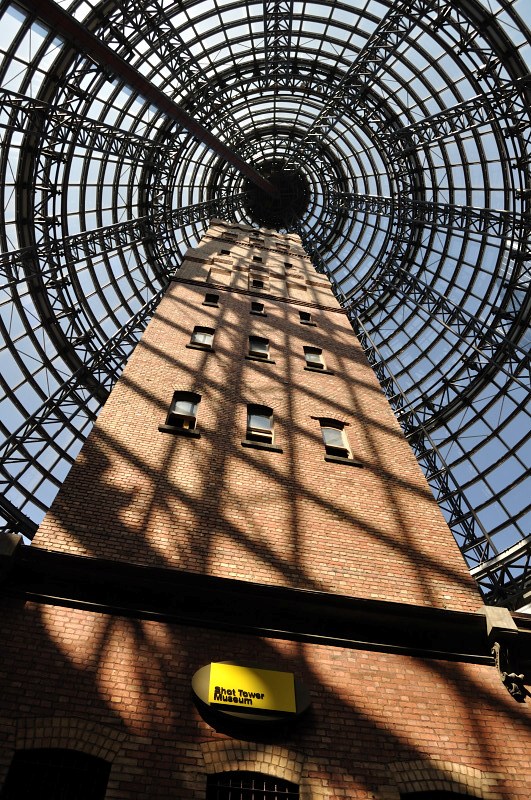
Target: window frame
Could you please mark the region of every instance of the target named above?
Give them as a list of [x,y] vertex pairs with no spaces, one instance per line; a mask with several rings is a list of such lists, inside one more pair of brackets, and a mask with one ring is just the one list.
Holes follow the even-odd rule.
[[[332,462],[359,467],[363,467],[363,464],[353,458],[351,448],[345,428],[349,427],[349,423],[329,417],[311,417],[319,422],[322,441],[325,449],[324,461]],[[333,430],[341,432],[341,445],[328,442],[326,440],[325,430]]]
[[[275,433],[274,412],[272,408],[262,404],[252,403],[248,403],[246,407],[246,438],[241,442],[242,446],[274,452],[283,453],[283,449],[275,444]],[[269,421],[269,426],[251,425],[251,419],[253,415],[259,417],[267,418]]]
[[[193,329],[188,347],[195,349],[198,349],[210,351],[213,349],[213,341],[215,333],[215,329],[207,326],[197,325]],[[196,341],[195,338],[196,335],[204,335],[210,337],[210,341],[206,342]]]
[[[248,336],[248,357],[262,361],[270,361],[270,339],[254,334]],[[266,346],[262,349],[253,346],[253,342],[264,342]]]
[[206,293],[205,298],[202,304],[207,306],[214,307],[219,307],[219,294],[210,293]]
[[[170,405],[167,415],[165,424],[157,426],[160,432],[170,433],[195,438],[200,438],[200,433],[196,430],[198,410],[201,400],[201,395],[195,392],[186,390],[175,390]],[[180,402],[184,403],[186,402],[190,403],[192,407],[192,411],[176,411],[176,405]]]
[[[304,345],[303,349],[307,368],[316,371],[326,371],[326,365],[322,353],[322,349],[318,347],[310,345]],[[315,355],[315,358],[310,358]]]

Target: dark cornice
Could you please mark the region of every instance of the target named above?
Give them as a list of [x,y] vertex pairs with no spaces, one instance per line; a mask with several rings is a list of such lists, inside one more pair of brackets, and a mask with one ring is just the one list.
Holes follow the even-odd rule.
[[[484,614],[457,611],[255,583],[95,558],[70,555],[19,544],[11,555],[0,555],[0,573],[3,577],[2,594],[15,598],[93,611],[212,629],[316,643],[331,646],[397,653],[414,656],[476,663],[493,664]],[[531,618],[516,614],[520,655],[526,661],[531,658]]]

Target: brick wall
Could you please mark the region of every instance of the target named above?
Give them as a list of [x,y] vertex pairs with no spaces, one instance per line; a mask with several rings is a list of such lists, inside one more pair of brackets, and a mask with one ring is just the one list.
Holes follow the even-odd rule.
[[[316,273],[294,237],[262,236],[258,244],[250,244],[248,232],[233,226],[237,239],[228,238],[224,227],[215,224],[198,248],[188,253],[179,279],[208,280],[211,269],[223,263],[227,281],[219,291],[219,309],[203,305],[205,293],[213,288],[174,281],[130,361],[35,541],[39,547],[262,582],[475,611],[481,602],[459,552],[345,315],[341,312],[326,279]],[[197,424],[200,440],[159,433],[175,390],[191,390],[201,395]],[[241,447],[246,434],[246,403],[263,403],[275,409],[275,442],[283,453]],[[361,467],[325,462],[318,415],[344,421],[353,456]],[[195,325],[215,328],[213,353],[187,348]],[[250,334],[269,338],[271,364],[246,359]],[[327,373],[306,371],[303,345],[322,347]],[[268,270],[263,294],[248,292],[248,277],[253,264]],[[251,301],[264,301],[267,317],[250,315]],[[316,327],[300,324],[299,310],[310,311]]]
[[[107,800],[122,798],[169,800],[204,797],[207,773],[234,769],[254,770],[293,780],[301,785],[301,800],[346,798],[398,800],[400,791],[419,789],[453,789],[486,800],[527,800],[531,795],[528,706],[513,703],[492,667],[426,660],[385,653],[367,652],[201,630],[29,603],[24,608],[4,600],[0,624],[3,645],[0,672],[2,692],[0,772],[7,769],[14,747],[69,746],[107,758],[112,764]],[[266,667],[294,671],[310,691],[313,706],[292,728],[276,735],[232,736],[216,731],[202,720],[191,698],[190,683],[193,672],[210,660],[256,661]]]
[[[282,237],[214,224],[198,249],[191,251],[136,350],[36,538],[36,547],[254,581],[463,610],[476,610],[481,602],[455,543],[351,329],[322,276],[315,273],[295,237]],[[528,704],[517,704],[506,692],[493,666],[440,661],[203,630],[3,598],[0,616],[1,654],[0,770],[6,771],[15,748],[69,746],[112,762],[107,798],[203,799],[207,774],[232,769],[254,770],[295,781],[301,788],[301,800],[399,800],[401,792],[428,789],[457,791],[486,800],[528,800],[531,794]],[[252,661],[266,668],[293,671],[307,686],[313,703],[306,715],[285,731],[254,736],[216,731],[202,719],[191,697],[191,677],[199,667],[217,660]],[[195,391],[201,395],[196,438],[161,432],[175,390]],[[245,447],[247,403],[262,403],[274,408],[276,452]],[[345,422],[353,457],[361,466],[327,462],[317,419],[326,415]],[[187,347],[194,325],[216,328],[212,352]],[[270,339],[270,363],[246,359],[249,334]],[[322,347],[328,373],[306,371],[303,345]],[[264,292],[248,291],[252,274],[266,277]],[[263,300],[267,317],[250,314],[251,301]],[[220,294],[217,309],[203,304],[206,291]],[[315,326],[301,325],[299,310],[311,311]]]

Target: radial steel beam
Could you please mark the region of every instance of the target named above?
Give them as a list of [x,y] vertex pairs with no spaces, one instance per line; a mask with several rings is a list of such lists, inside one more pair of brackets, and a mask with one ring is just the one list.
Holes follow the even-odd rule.
[[[465,343],[470,353],[470,361],[475,363],[478,371],[491,362],[495,364],[498,371],[504,373],[528,394],[531,386],[531,355],[514,341],[502,335],[494,326],[494,320],[486,322],[476,317],[417,275],[412,274],[410,270],[397,259],[393,259],[376,279],[375,284],[381,286],[382,290],[400,294],[405,302],[425,312],[439,321],[441,325]],[[358,316],[374,310],[375,292],[369,297],[361,295],[350,305],[351,311]]]
[[427,144],[441,140],[493,122],[503,120],[504,133],[508,136],[524,132],[531,124],[528,105],[525,92],[530,90],[530,81],[527,77],[513,81],[509,81],[484,93],[418,121],[406,127],[390,132],[390,139],[401,142],[406,153],[421,148]]
[[205,70],[200,59],[190,50],[190,46],[181,36],[175,25],[175,21],[168,14],[162,3],[133,0],[121,0],[109,14],[105,21],[105,35],[107,44],[116,44],[121,56],[126,60],[130,57],[138,57],[138,53],[131,44],[131,31],[134,31],[133,38],[141,33],[142,43],[147,43],[165,66],[186,90],[186,109],[202,126],[216,120],[225,140],[230,142],[233,149],[239,153],[239,146],[245,139],[245,133],[238,122],[229,111],[229,105],[224,102],[217,87]]
[[401,197],[397,198],[333,192],[329,195],[332,206],[338,211],[353,211],[376,214],[383,216],[392,216],[396,214],[404,217],[413,224],[449,228],[480,234],[488,234],[503,238],[507,237],[509,232],[520,228],[531,234],[531,214],[518,214],[510,211],[417,200]]
[[280,80],[285,79],[290,75],[291,34],[293,14],[293,0],[264,0],[264,67],[269,78],[275,77]]
[[68,110],[64,106],[58,107],[33,98],[0,88],[0,112],[4,112],[1,127],[26,134],[34,132],[44,136],[50,150],[43,152],[44,156],[59,160],[63,157],[61,151],[53,149],[58,145],[69,146],[75,141],[75,146],[111,155],[119,159],[137,162],[155,154],[159,158],[169,159],[179,151],[178,146],[171,140],[165,144],[155,143],[144,137],[124,131],[117,127],[80,116]]
[[123,79],[125,83],[154,105],[168,117],[176,121],[198,140],[245,176],[261,189],[271,195],[277,195],[277,190],[251,166],[218,139],[168,96],[131,66],[69,14],[62,9],[52,0],[39,0],[38,4],[25,0],[21,0],[21,5],[61,36],[76,50],[82,50],[104,68]]
[[[50,281],[68,280],[68,271],[76,262],[159,235],[161,228],[173,225],[180,226],[218,215],[222,216],[241,206],[246,198],[245,192],[235,196],[221,197],[201,203],[165,212],[156,213],[88,231],[77,233],[58,240],[52,240],[28,247],[0,254],[0,274],[5,280],[0,285],[0,289],[25,281],[32,275],[36,275],[49,277]],[[40,261],[44,259],[47,263],[43,265]]]
[[333,93],[328,99],[318,116],[313,121],[306,135],[294,151],[292,159],[295,160],[300,151],[311,149],[314,142],[325,137],[336,124],[341,115],[345,99],[348,95],[350,113],[354,112],[365,94],[369,92],[376,77],[383,69],[389,57],[395,53],[399,45],[417,23],[418,14],[424,14],[432,10],[438,0],[416,0],[412,18],[411,0],[397,0],[380,22],[344,75]]
[[[86,438],[78,421],[93,422],[97,414],[88,406],[94,395],[88,378],[98,385],[104,383],[109,392],[114,384],[165,290],[161,288],[145,305],[138,310],[90,360],[64,383],[5,440],[0,447],[0,493],[4,494],[13,486],[17,486],[17,477],[27,469],[37,464],[41,452],[49,447],[70,463],[74,460],[64,451],[57,438],[57,426],[63,428],[66,422],[82,441]],[[60,480],[51,476],[50,480],[59,486]],[[71,419],[77,420],[77,426],[72,426]],[[31,530],[23,530],[26,535],[31,536]],[[46,509],[35,497],[34,502]]]

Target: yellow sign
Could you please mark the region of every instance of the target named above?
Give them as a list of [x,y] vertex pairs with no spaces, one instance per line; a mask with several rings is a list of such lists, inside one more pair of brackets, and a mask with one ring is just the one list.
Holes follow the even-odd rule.
[[292,673],[280,672],[255,668],[232,665],[223,663],[211,663],[210,668],[209,695],[209,705],[235,710],[253,710],[272,711],[288,713],[296,713],[294,677]]

